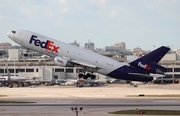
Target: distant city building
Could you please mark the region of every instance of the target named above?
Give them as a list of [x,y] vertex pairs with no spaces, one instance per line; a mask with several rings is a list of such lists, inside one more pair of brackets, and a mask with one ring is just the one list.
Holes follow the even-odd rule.
[[125,53],[126,51],[126,43],[124,42],[119,42],[114,45],[110,46],[105,46],[105,52],[112,52],[121,53]]
[[148,50],[143,50],[139,47],[137,47],[133,49],[133,55],[136,56],[142,56],[147,54],[152,51]]
[[95,51],[95,47],[94,43],[90,42],[90,39],[87,44],[86,42],[84,48],[84,49],[92,51]]
[[23,47],[20,46],[16,46],[18,45],[12,46],[12,44],[8,42],[3,42],[1,43],[0,44],[0,49],[19,49]]
[[19,46],[16,46],[18,45],[12,46],[12,44],[8,42],[3,42],[1,43],[0,44],[0,58],[7,58],[9,54],[8,55],[9,49],[19,49],[23,47]]
[[139,47],[137,47],[133,49],[133,52],[142,52],[142,49]]
[[104,49],[99,47],[100,48],[96,48],[96,52],[101,53],[99,52],[104,52]]
[[80,47],[80,44],[76,42],[76,40],[72,43],[69,44],[79,47]]
[[13,45],[7,42],[3,42],[1,43],[0,44],[0,49],[12,49],[13,47],[11,46]]
[[25,49],[25,48],[21,46],[16,45],[11,47],[14,47],[11,49]]
[[131,49],[126,49],[126,52],[131,52]]

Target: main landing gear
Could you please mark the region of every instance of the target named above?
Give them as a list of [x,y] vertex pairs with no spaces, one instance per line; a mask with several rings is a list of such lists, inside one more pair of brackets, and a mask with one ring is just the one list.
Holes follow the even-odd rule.
[[80,77],[78,78],[89,79],[87,78],[95,79],[96,77],[97,76],[87,73],[86,75],[82,74],[77,75]]
[[30,49],[27,49],[26,53],[23,54],[25,58],[26,57],[28,56],[28,51],[29,53]]

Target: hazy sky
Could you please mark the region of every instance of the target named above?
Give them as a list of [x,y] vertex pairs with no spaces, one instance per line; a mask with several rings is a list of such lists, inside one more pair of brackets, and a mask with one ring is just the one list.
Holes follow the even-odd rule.
[[154,44],[156,48],[162,45],[168,45],[171,47],[180,49],[180,0],[0,0],[0,42],[9,42],[14,45],[16,44],[7,37],[6,33],[12,29],[21,29],[33,31],[62,41],[68,43],[73,42],[75,39],[82,46],[89,40],[95,43],[95,47],[102,47],[106,46],[113,45],[117,42],[126,42],[126,48],[131,49],[140,46],[143,50],[153,49]]

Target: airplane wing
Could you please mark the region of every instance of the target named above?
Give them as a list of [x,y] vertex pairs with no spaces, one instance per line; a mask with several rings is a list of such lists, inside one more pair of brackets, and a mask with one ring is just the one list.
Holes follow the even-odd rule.
[[97,72],[98,68],[99,70],[100,68],[94,65],[90,64],[80,61],[74,60],[75,59],[69,61],[71,62],[75,65],[76,65],[80,66],[84,68],[88,71],[93,72]]
[[62,66],[66,67],[64,66],[76,67],[74,66],[78,67],[78,66],[83,68],[84,69],[86,70],[84,71],[93,72],[97,72],[100,67],[97,67],[97,66],[90,63],[86,62],[82,60],[83,61],[80,60],[72,59],[65,56],[56,56],[54,59],[55,64],[57,64],[61,66]]
[[69,60],[75,64],[84,66],[94,68],[98,68],[94,65],[93,65],[79,61],[75,60]]
[[91,64],[80,61],[73,59],[71,59],[65,56],[62,57],[66,59],[75,65],[88,68],[97,69],[95,70],[100,69],[101,69],[101,68]]

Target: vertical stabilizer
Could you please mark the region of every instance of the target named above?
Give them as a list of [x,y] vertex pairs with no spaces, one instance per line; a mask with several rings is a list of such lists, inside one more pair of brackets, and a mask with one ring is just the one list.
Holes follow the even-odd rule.
[[11,78],[10,73],[8,67],[6,67],[8,79],[9,81]]
[[167,69],[164,67],[158,64],[158,63],[170,49],[170,48],[163,46],[160,47],[144,56],[140,57],[141,58],[127,59],[127,61],[130,65],[140,69],[145,70],[150,73],[153,73],[164,74],[164,72],[167,72]]
[[140,59],[143,60],[152,62],[157,63],[159,62],[170,49],[169,47],[162,46],[160,47],[146,55],[141,57]]

